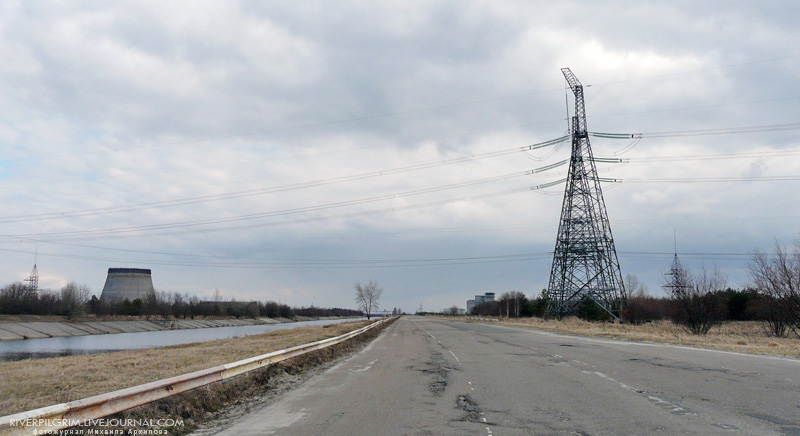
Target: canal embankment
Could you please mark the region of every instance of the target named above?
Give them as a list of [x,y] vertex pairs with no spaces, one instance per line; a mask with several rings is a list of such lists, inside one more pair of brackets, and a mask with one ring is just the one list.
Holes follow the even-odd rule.
[[[230,339],[165,347],[123,351],[100,354],[66,356],[33,361],[0,362],[0,416],[91,396],[211,367],[273,351],[337,336],[365,325],[368,321],[357,321],[321,326],[310,326],[274,331],[269,333]],[[285,364],[292,366],[299,362]],[[268,374],[271,370],[259,374]]]
[[308,326],[322,326],[363,319],[344,318],[346,319],[325,319],[291,322],[263,324],[224,326],[213,328],[190,328],[153,331],[149,330],[126,333],[100,334],[92,334],[72,336],[34,338],[23,340],[0,341],[0,362],[31,359],[37,359],[84,354],[106,353],[115,351],[159,347],[235,338],[266,333],[271,331],[291,329]]
[[[273,318],[260,317],[256,318],[191,319],[153,319],[70,320],[4,321],[0,321],[0,341],[9,341],[29,339],[54,338],[93,335],[147,332],[207,328],[252,326],[295,322],[295,320],[284,318]],[[299,321],[305,321],[327,319],[338,319],[334,317],[311,318],[303,316]]]

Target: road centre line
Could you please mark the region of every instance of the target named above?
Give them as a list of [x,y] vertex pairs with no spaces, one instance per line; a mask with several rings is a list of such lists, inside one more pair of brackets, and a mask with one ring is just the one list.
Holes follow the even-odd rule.
[[456,360],[459,365],[461,364],[460,360],[458,358],[455,354],[455,353],[451,352],[453,351],[449,349],[448,350],[453,356]]

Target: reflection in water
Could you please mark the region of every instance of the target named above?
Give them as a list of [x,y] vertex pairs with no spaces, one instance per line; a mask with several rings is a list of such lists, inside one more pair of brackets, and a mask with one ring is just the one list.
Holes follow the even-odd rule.
[[3,344],[0,342],[0,362],[5,361],[13,361],[31,359],[40,359],[54,357],[66,356],[84,354],[92,354],[116,351],[122,351],[120,350],[82,350],[78,349],[68,350],[48,351],[32,352],[28,351],[20,352],[11,351],[7,352],[3,351]]
[[82,354],[89,354],[143,348],[147,348],[233,338],[279,330],[307,326],[334,324],[355,320],[353,319],[307,321],[292,323],[192,329],[80,336],[6,341],[0,342],[0,361],[10,361],[28,359],[34,359]]

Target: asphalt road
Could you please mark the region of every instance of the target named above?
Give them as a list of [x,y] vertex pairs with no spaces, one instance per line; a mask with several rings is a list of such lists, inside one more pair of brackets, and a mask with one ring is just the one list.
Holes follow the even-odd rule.
[[704,350],[683,347],[576,337],[488,325],[444,321],[405,316],[386,329],[367,348],[261,409],[253,411],[217,435],[651,435],[800,435],[800,360]]

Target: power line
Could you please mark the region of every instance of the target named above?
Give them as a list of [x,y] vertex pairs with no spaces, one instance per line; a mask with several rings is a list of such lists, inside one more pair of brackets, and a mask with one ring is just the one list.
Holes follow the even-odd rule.
[[679,161],[702,160],[738,159],[777,157],[800,154],[800,149],[791,149],[789,150],[754,152],[750,152],[723,154],[712,154],[696,155],[674,156],[652,157],[631,158],[619,159],[620,162],[664,162]]
[[749,177],[719,177],[697,178],[692,177],[680,178],[649,178],[645,179],[631,178],[620,179],[598,178],[600,182],[621,183],[713,183],[736,182],[764,182],[787,181],[795,181],[800,180],[800,176],[775,176]]
[[[256,164],[266,162],[272,162],[297,158],[355,151],[384,147],[454,138],[459,138],[469,136],[502,131],[552,123],[561,122],[561,120],[551,120],[538,122],[520,124],[494,129],[485,129],[463,133],[404,141],[383,145],[371,145],[354,147],[343,149],[335,149],[321,152],[307,153],[296,153],[281,157],[273,157],[261,160],[252,160],[213,165],[206,165],[189,169],[182,169],[147,171],[139,171],[125,172],[125,175],[143,175],[172,173],[195,172],[215,168]],[[8,181],[0,182],[0,186],[47,184],[91,180],[117,179],[118,175],[101,176],[93,175],[82,177],[76,177],[65,179],[41,179],[21,181]]]
[[[108,262],[122,262],[138,264],[191,267],[215,268],[272,269],[311,269],[376,268],[392,268],[437,266],[507,262],[516,262],[548,258],[551,253],[529,253],[488,256],[428,258],[408,259],[392,259],[370,260],[359,259],[345,260],[319,259],[277,259],[254,262],[230,262],[226,263],[190,262],[119,259],[45,252],[38,255],[53,257]],[[26,250],[0,249],[1,252],[28,253]]]
[[[570,136],[566,135],[555,139],[525,146],[484,153],[475,155],[406,166],[351,175],[258,189],[232,192],[157,202],[150,202],[127,206],[116,206],[75,211],[35,214],[12,216],[0,218],[0,223],[68,218],[75,217],[90,216],[147,209],[172,207],[267,194],[308,188],[353,181],[427,169],[505,155],[548,147],[568,140]],[[538,169],[533,172],[543,172],[547,169]]]
[[[148,260],[133,260],[126,258],[115,258],[66,254],[39,251],[38,254],[49,257],[99,261],[108,263],[113,262],[123,262],[137,264],[189,267],[216,268],[267,269],[283,268],[294,269],[393,268],[498,263],[549,259],[553,252],[540,252],[505,254],[485,256],[470,256],[394,259],[308,259],[295,258],[255,259],[248,262],[197,262]],[[732,259],[753,257],[753,253],[735,252],[680,252],[681,257],[698,258],[713,258]],[[669,258],[675,254],[671,252],[647,251],[619,251],[620,256],[629,257],[660,257]],[[27,254],[35,253],[28,250],[0,249],[0,251]]]
[[[125,234],[159,230],[168,230],[228,223],[306,212],[392,199],[458,187],[477,183],[475,180],[458,184],[401,193],[321,205],[221,218],[178,222],[159,224],[105,229],[85,230],[78,230],[10,235],[0,235],[0,239],[11,239],[45,237],[62,236],[89,236]],[[202,232],[227,231],[237,229],[253,228],[303,223],[378,214],[429,207],[460,201],[468,201],[489,198],[540,189],[564,181],[558,181],[536,186],[512,189],[445,200],[440,200],[405,206],[401,206],[329,216],[316,217],[273,223],[264,223],[248,225],[196,229],[192,231],[172,232],[168,234],[178,234]],[[515,175],[529,175],[533,172],[529,171]]]
[[[475,160],[494,157],[521,151],[525,152],[561,143],[570,138],[566,135],[559,138],[522,147],[517,147],[447,160],[437,161],[378,171],[264,188],[157,202],[152,202],[126,206],[116,206],[76,211],[11,216],[0,218],[0,222],[5,223],[33,220],[41,220],[106,214],[155,208],[163,208],[260,195],[345,182],[460,163]],[[727,134],[757,133],[792,130],[800,130],[800,123],[781,124],[678,131],[669,131],[646,133],[622,133],[588,132],[591,136],[609,139],[620,139],[670,137]],[[702,159],[723,159],[777,156],[800,153],[800,150],[785,150],[772,152],[729,154],[642,158],[618,160],[602,160],[605,158],[594,158],[598,162],[613,163],[661,161],[672,161]],[[558,167],[563,161],[553,165]]]
[[708,129],[689,130],[679,131],[668,131],[644,133],[617,133],[595,132],[587,132],[590,136],[608,139],[658,138],[671,137],[702,136],[728,134],[761,133],[768,132],[783,131],[800,130],[800,123],[787,123],[785,124],[763,125]]

